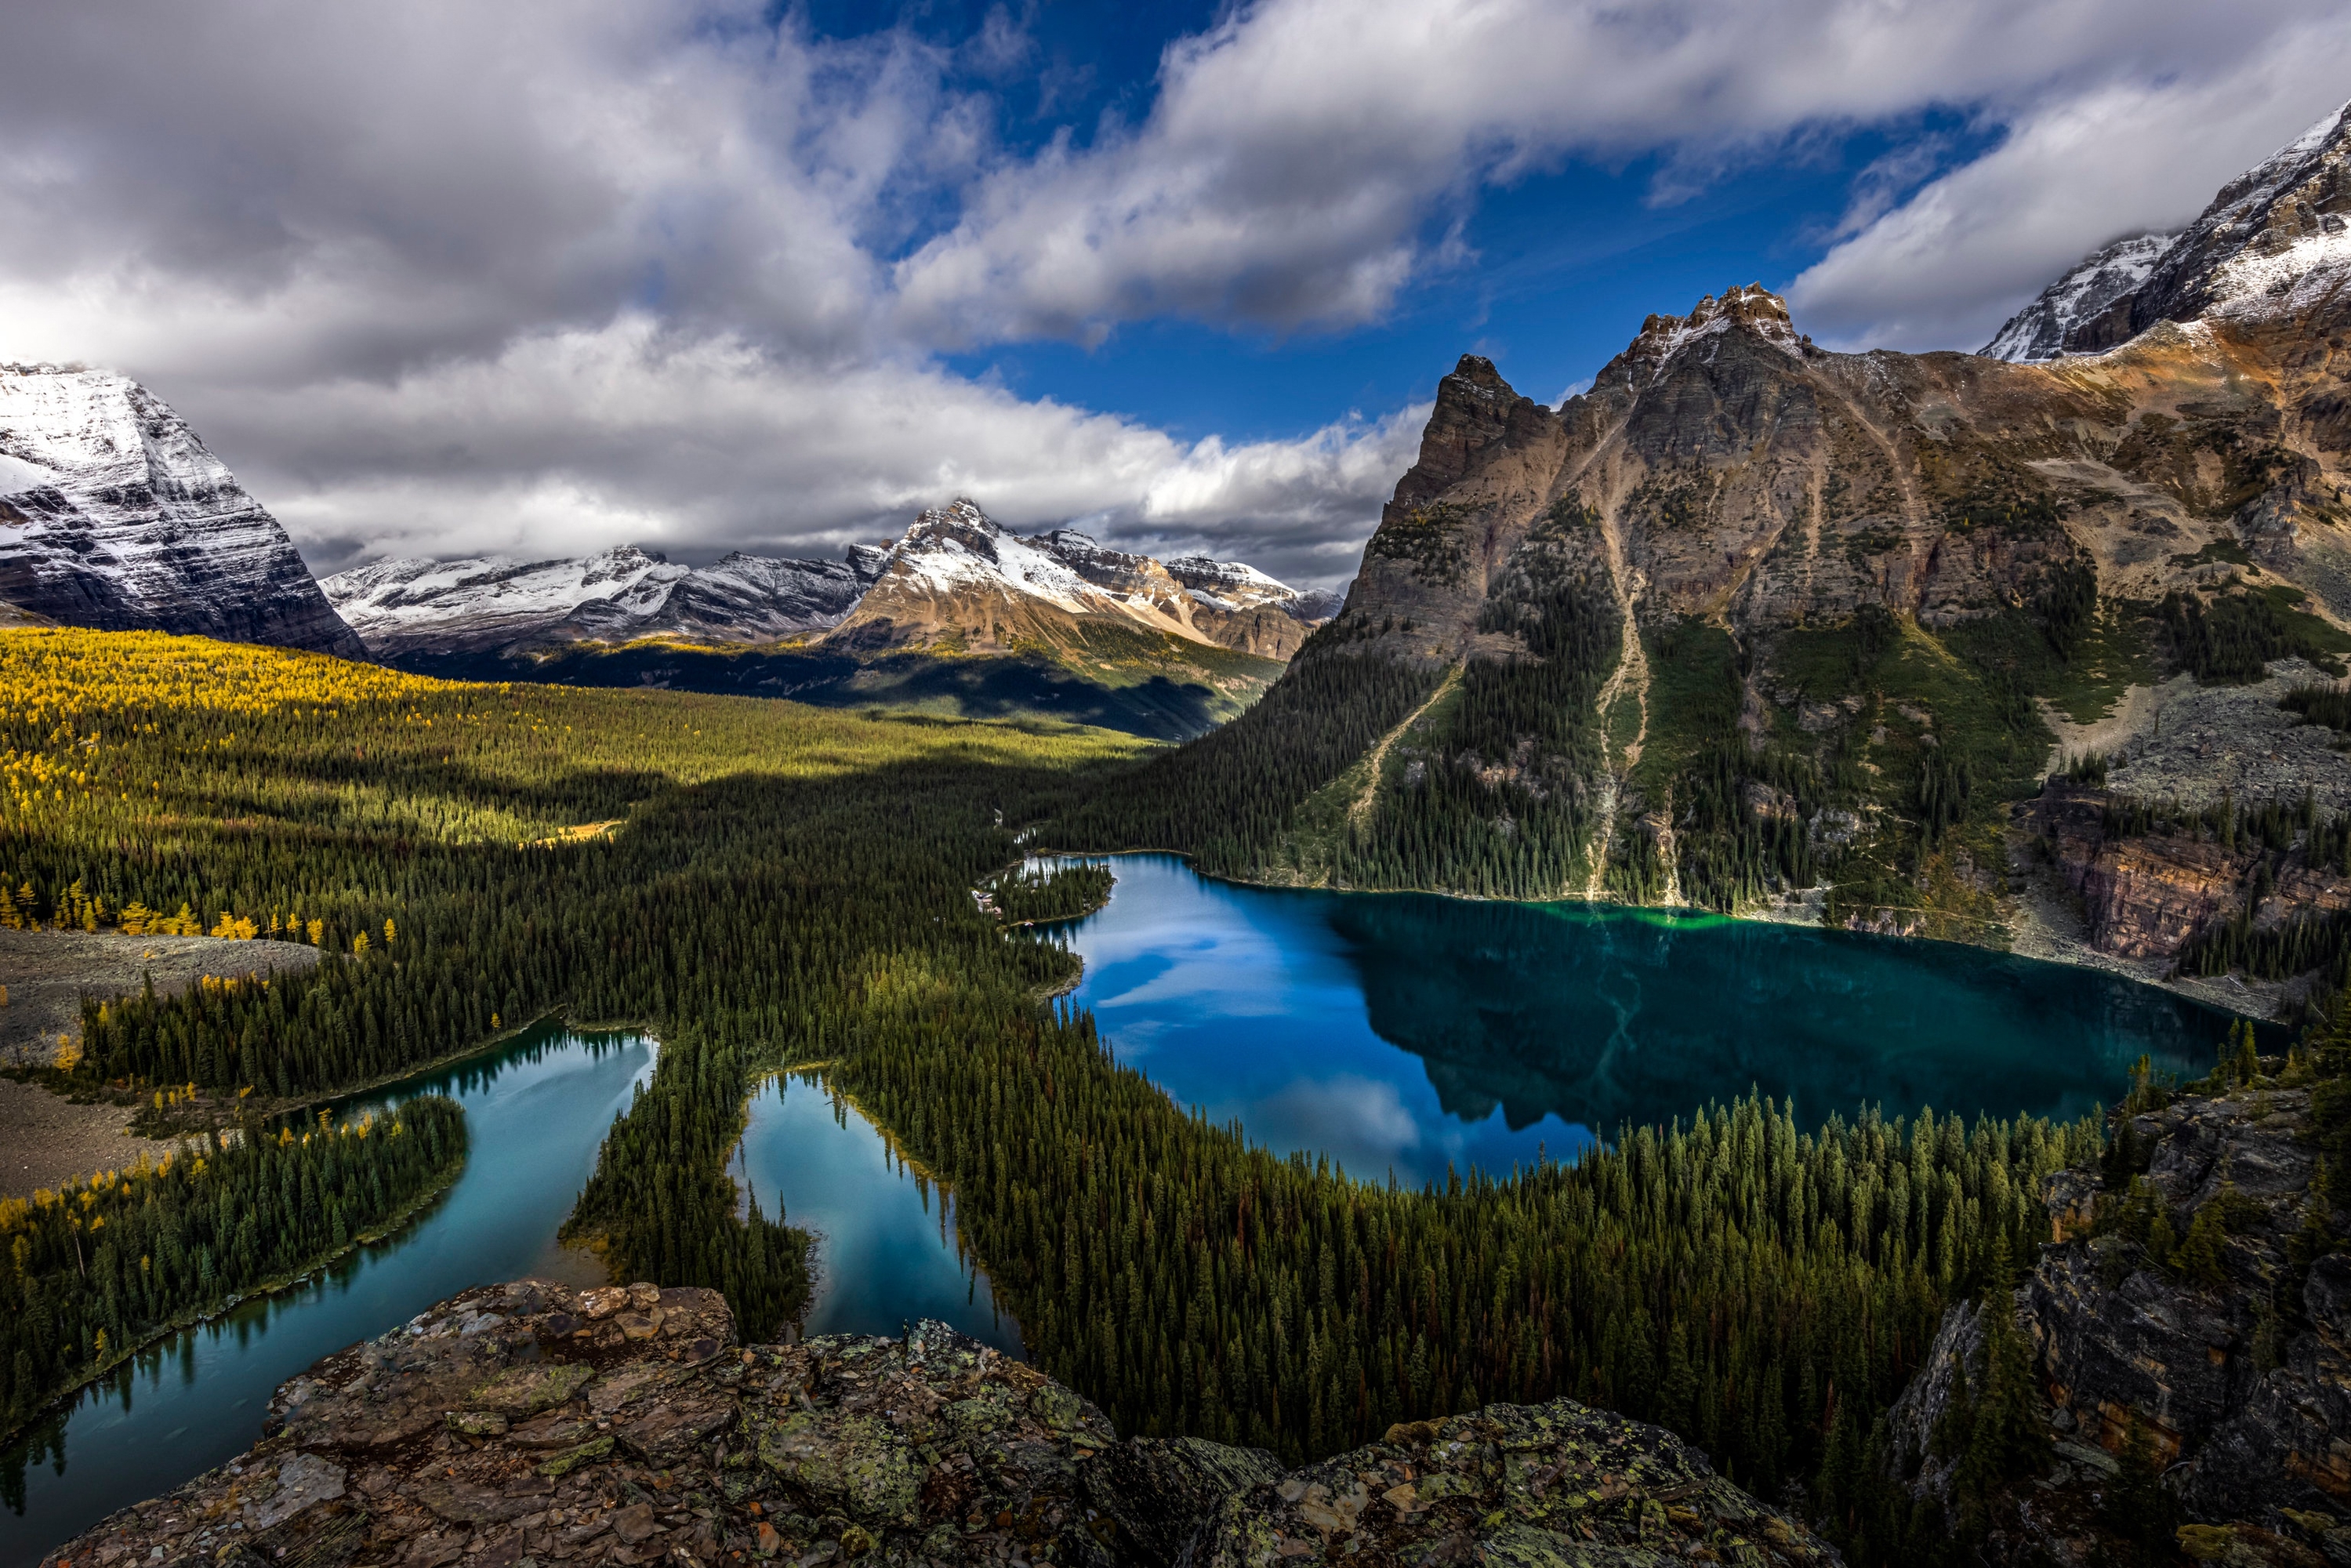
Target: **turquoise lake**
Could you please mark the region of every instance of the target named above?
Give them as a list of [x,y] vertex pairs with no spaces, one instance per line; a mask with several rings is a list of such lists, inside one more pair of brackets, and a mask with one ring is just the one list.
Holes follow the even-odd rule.
[[[511,1046],[350,1101],[354,1113],[434,1092],[454,1096],[467,1111],[471,1150],[464,1176],[429,1212],[396,1239],[360,1252],[292,1291],[256,1301],[158,1345],[0,1456],[0,1568],[32,1568],[50,1548],[120,1508],[166,1490],[232,1457],[256,1440],[271,1391],[319,1358],[402,1322],[438,1301],[473,1285],[532,1275],[580,1284],[603,1283],[601,1265],[555,1239],[591,1170],[605,1131],[653,1071],[657,1047],[643,1034],[583,1035],[550,1026]],[[823,1231],[818,1258],[832,1268],[820,1281],[810,1330],[895,1333],[905,1316],[934,1316],[1017,1353],[1017,1326],[994,1311],[986,1283],[939,1223],[941,1195],[891,1163],[884,1141],[853,1111],[838,1116],[820,1089],[770,1085],[756,1101],[738,1162],[765,1211]]]
[[1092,1011],[1119,1060],[1150,1075],[1173,1099],[1278,1150],[1326,1154],[1359,1177],[1421,1184],[1474,1166],[1497,1173],[1541,1155],[1566,1157],[1626,1123],[1660,1122],[1755,1090],[1794,1102],[1800,1123],[1861,1112],[2076,1115],[2117,1098],[2138,1055],[2190,1075],[2208,1071],[2231,1018],[2177,994],[2107,975],[1961,946],[1608,905],[1494,904],[1429,896],[1257,889],[1206,880],[1170,855],[1110,856],[1117,882],[1108,906],[1064,930],[1087,968],[1073,1002]]
[[[1355,1176],[1416,1184],[1575,1153],[1629,1122],[1664,1120],[1756,1090],[1794,1102],[1801,1122],[1862,1111],[2077,1114],[2116,1096],[2139,1054],[2183,1074],[2207,1070],[2229,1017],[2174,994],[2101,974],[1962,947],[1737,922],[1692,914],[1244,888],[1205,880],[1170,855],[1113,856],[1118,883],[1105,909],[1059,932],[1087,962],[1071,1005],[1092,1009],[1117,1059],[1270,1147],[1329,1155]],[[271,1390],[322,1356],[391,1328],[465,1287],[531,1274],[597,1283],[598,1265],[555,1242],[610,1124],[653,1070],[657,1047],[643,1034],[583,1035],[550,1026],[511,1046],[350,1101],[352,1111],[444,1092],[467,1108],[473,1154],[457,1185],[409,1230],[290,1291],[256,1301],[156,1347],[0,1457],[0,1568],[31,1568],[49,1548],[124,1505],[168,1490],[253,1443]],[[907,1168],[864,1117],[811,1077],[791,1074],[759,1088],[732,1169],[763,1210],[816,1232],[817,1286],[803,1331],[893,1333],[909,1319],[932,1316],[1017,1354],[1020,1333],[957,1239],[951,1197]]]

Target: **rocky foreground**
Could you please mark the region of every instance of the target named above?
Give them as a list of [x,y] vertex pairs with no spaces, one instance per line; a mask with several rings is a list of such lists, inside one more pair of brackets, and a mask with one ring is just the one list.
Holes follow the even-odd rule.
[[1838,1561],[1817,1539],[1714,1474],[1704,1456],[1667,1432],[1562,1401],[1393,1427],[1384,1442],[1289,1473],[1269,1454],[1193,1440],[1121,1439],[1095,1406],[1029,1366],[929,1322],[899,1339],[832,1335],[793,1345],[737,1346],[731,1315],[716,1291],[638,1285],[584,1291],[525,1281],[468,1291],[379,1338],[330,1356],[277,1391],[264,1440],[239,1459],[114,1518],[49,1555],[44,1568],[201,1563],[222,1568],[454,1568],[669,1563],[680,1568],[761,1561],[810,1565],[869,1556],[878,1563],[1267,1564],[1325,1556],[1358,1563],[1643,1564],[1683,1561],[1789,1565]]
[[[2333,1249],[2346,1225],[2324,1189],[2308,1075],[2287,1075],[2272,1057],[2254,1082],[2225,1094],[2197,1091],[2114,1121],[2118,1149],[2105,1171],[2060,1171],[2045,1192],[2053,1238],[2013,1299],[2014,1322],[2033,1350],[2048,1442],[2047,1463],[1990,1500],[1981,1561],[2087,1567],[2147,1559],[2142,1549],[2175,1546],[2189,1558],[2245,1568],[2337,1568],[2351,1563],[2351,1257]],[[1924,1366],[1888,1416],[1896,1475],[1917,1498],[1952,1506],[1959,1455],[1936,1439],[1963,1374],[1973,1384],[1984,1370],[1985,1312],[1970,1302],[1950,1309]],[[2142,1444],[2148,1481],[2134,1502],[2128,1473],[2134,1440]]]

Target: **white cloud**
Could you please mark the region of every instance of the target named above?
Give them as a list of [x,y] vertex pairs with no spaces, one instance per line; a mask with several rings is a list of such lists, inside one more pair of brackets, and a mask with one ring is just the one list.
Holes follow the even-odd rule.
[[[1942,108],[1975,109],[1995,121],[2097,97],[2113,81],[2216,81],[2299,22],[2341,31],[2333,0],[2256,0],[2225,8],[2187,0],[1692,0],[1628,8],[1609,0],[1261,0],[1165,52],[1157,99],[1139,126],[1109,126],[1092,146],[992,166],[956,224],[894,267],[899,319],[930,339],[960,342],[1038,334],[1093,339],[1122,320],[1168,313],[1275,327],[1350,326],[1378,319],[1407,280],[1461,258],[1449,222],[1479,185],[1565,156],[1670,155],[1659,194],[1674,197],[1822,126],[1844,127]],[[1863,184],[1881,204],[1898,154]]]
[[1941,106],[2009,131],[1994,152],[1901,199],[1921,172],[1897,153],[1861,183],[1844,240],[1798,288],[1810,329],[1960,342],[2111,232],[2192,213],[2216,183],[2333,100],[2349,49],[2332,0],[1257,0],[1168,48],[1147,110],[1020,156],[998,141],[996,87],[1038,53],[1005,11],[956,46],[894,29],[846,44],[810,37],[798,13],[773,26],[760,0],[430,0],[364,7],[222,0],[193,8],[96,1],[13,8],[0,56],[0,358],[84,360],[129,371],[176,404],[328,568],[362,554],[498,548],[544,555],[629,539],[696,557],[733,547],[827,552],[962,489],[1020,527],[1077,519],[1122,542],[1238,554],[1301,583],[1342,580],[1415,443],[1423,410],[1374,411],[1285,441],[1183,443],[1135,421],[1010,393],[942,368],[946,350],[1041,334],[1088,340],[1153,316],[1280,331],[1376,320],[1411,281],[1467,262],[1461,225],[1480,188],[1562,158],[1664,155],[1661,199],[1776,152]]
[[1898,205],[1864,211],[1846,237],[1792,285],[1787,295],[1802,329],[1840,346],[1975,350],[2043,287],[2098,246],[2131,233],[2179,227],[2194,218],[2222,184],[2294,138],[2323,110],[2339,106],[2351,82],[2351,35],[2335,24],[2282,33],[2259,53],[2214,76],[2106,84],[2023,110],[1992,152],[1931,182]]

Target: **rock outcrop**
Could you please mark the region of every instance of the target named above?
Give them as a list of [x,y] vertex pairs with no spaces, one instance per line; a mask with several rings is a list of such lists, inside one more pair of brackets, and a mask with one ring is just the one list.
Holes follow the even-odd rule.
[[1493,1562],[1635,1565],[1681,1559],[1777,1565],[1836,1562],[1817,1539],[1713,1474],[1704,1457],[1664,1432],[1562,1401],[1531,1409],[1508,1406],[1391,1430],[1386,1441],[1286,1475],[1270,1455],[1190,1439],[1120,1439],[1093,1406],[1026,1364],[927,1322],[897,1339],[831,1335],[797,1344],[741,1347],[716,1293],[641,1285],[580,1291],[526,1281],[469,1291],[389,1333],[329,1357],[277,1391],[264,1440],[239,1459],[112,1518],[49,1554],[45,1568],[110,1568],[119,1563],[499,1568],[540,1564],[887,1563],[1278,1564],[1303,1557],[1378,1564]]
[[162,631],[364,656],[362,644],[330,606],[277,520],[245,490],[180,416],[141,385],[124,377],[74,367],[0,364],[0,622],[28,619],[109,630]]
[[[2113,1124],[2120,1149],[2105,1172],[2060,1171],[2045,1193],[2053,1238],[2007,1308],[2034,1350],[2051,1458],[2042,1472],[2011,1481],[1990,1502],[1984,1561],[2097,1564],[2127,1556],[2120,1539],[2132,1526],[2108,1498],[2138,1461],[2149,1497],[2177,1503],[2179,1545],[2198,1559],[2243,1564],[2351,1563],[2351,1262],[2333,1249],[2351,1220],[2319,1194],[2306,1071],[2284,1081],[2266,1076],[2226,1094],[2194,1093]],[[1886,1458],[1915,1495],[1949,1504],[1960,1456],[1935,1439],[1964,1378],[1980,1388],[1988,1307],[1954,1306],[1918,1372],[1889,1414]]]

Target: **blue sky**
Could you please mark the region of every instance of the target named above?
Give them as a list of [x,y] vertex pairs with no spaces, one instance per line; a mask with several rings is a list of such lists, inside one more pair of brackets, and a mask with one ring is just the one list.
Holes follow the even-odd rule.
[[1645,317],[1757,279],[1785,294],[1799,327],[1833,348],[1974,349],[2050,278],[2106,240],[2191,219],[2218,188],[2351,94],[2351,39],[2335,0],[1287,0],[1154,7],[979,0],[874,6],[833,0],[418,0],[392,8],[216,0],[199,10],[98,1],[12,12],[0,88],[0,360],[83,361],[131,373],[183,413],[322,572],[390,556],[568,555],[630,542],[696,561],[730,550],[831,557],[961,493],[1023,531],[1072,523],[1129,548],[1238,557],[1303,585],[1343,582],[1414,449],[1435,382],[1464,350],[1489,354],[1521,392],[1552,402],[1621,350]]

